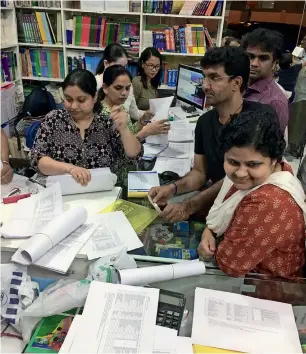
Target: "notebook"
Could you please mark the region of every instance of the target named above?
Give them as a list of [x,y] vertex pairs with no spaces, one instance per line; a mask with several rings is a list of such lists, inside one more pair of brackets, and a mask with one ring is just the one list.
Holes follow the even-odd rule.
[[156,171],[133,171],[128,173],[128,197],[131,198],[143,198],[147,197],[148,193],[152,187],[159,186],[160,186],[160,184],[158,174]]

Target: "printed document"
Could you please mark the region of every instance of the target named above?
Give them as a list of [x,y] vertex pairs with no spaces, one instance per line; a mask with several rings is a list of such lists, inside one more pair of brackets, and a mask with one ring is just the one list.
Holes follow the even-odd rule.
[[176,173],[181,177],[185,176],[190,170],[191,168],[191,160],[187,158],[188,159],[181,159],[162,157],[158,157],[156,160],[153,170],[158,172],[160,174],[164,172],[165,171],[171,171]]
[[94,224],[83,224],[68,236],[61,241],[43,256],[37,260],[34,264],[38,266],[52,270],[63,274],[67,273],[68,270],[76,256],[86,243],[98,225],[93,223]]
[[76,331],[72,344],[68,345],[70,353],[152,353],[154,346],[154,338],[155,326],[159,294],[159,289],[134,287],[120,285],[93,281],[90,286],[89,292],[81,319],[82,325],[78,325]]
[[166,149],[162,152],[161,152],[159,156],[162,157],[174,158],[183,159],[190,158],[193,153],[193,148],[192,150],[193,144],[191,143],[182,143],[170,142],[167,149]]
[[237,294],[212,290],[208,289],[196,288],[195,293],[194,314],[192,332],[192,342],[195,344],[250,353],[302,353],[294,317],[292,306],[288,304],[254,298]]
[[174,96],[168,96],[170,97],[151,99],[149,99],[149,103],[150,109],[154,114],[154,119],[157,120],[168,120],[169,116],[169,112]]
[[80,249],[87,241],[93,231],[93,225],[88,225],[81,226],[86,222],[87,216],[87,210],[83,207],[77,207],[68,210],[57,216],[37,233],[23,243],[13,256],[12,261],[26,266],[33,263],[40,266],[62,273],[66,273],[70,265]]
[[7,222],[5,222],[0,231],[3,237],[8,238],[20,238],[29,237],[40,231],[46,224],[56,216],[61,214],[63,210],[62,196],[59,184],[57,183],[48,188],[44,189],[38,194],[33,195],[29,198],[21,200],[17,202],[11,217]]
[[89,222],[93,222],[98,224],[87,244],[87,255],[89,260],[99,258],[120,251],[125,246],[127,247],[128,251],[142,247],[143,245],[130,223],[122,211],[95,215],[89,218]]

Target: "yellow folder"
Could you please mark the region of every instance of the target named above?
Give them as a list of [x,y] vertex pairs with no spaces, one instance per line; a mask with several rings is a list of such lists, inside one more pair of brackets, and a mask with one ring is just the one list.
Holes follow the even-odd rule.
[[211,347],[200,345],[193,345],[193,352],[196,353],[205,353],[209,354],[222,353],[220,354],[229,353],[233,353],[237,354],[242,352],[234,351],[230,350],[222,349]]

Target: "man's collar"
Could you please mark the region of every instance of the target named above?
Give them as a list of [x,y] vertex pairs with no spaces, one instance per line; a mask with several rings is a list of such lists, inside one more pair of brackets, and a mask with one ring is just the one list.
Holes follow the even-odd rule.
[[274,80],[272,76],[271,76],[264,79],[260,79],[258,80],[247,88],[248,89],[250,90],[259,92],[259,93],[265,90],[266,87]]

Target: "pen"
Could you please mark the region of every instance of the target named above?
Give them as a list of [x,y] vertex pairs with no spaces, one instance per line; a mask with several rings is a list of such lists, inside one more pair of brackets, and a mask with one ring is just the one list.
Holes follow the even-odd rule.
[[31,178],[29,178],[29,181],[33,183],[35,183],[45,188],[47,187],[43,184]]
[[199,114],[196,114],[192,115],[186,116],[186,118],[190,118],[199,116]]

